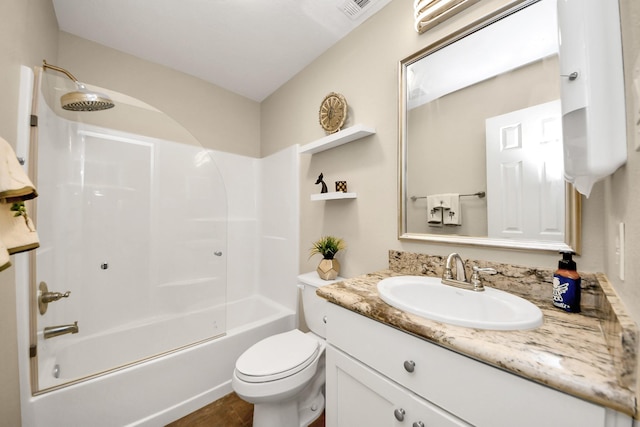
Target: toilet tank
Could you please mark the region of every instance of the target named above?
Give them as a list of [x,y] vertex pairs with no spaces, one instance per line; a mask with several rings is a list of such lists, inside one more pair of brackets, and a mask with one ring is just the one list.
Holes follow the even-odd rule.
[[316,295],[316,290],[320,287],[345,280],[344,278],[338,277],[334,280],[322,280],[315,271],[314,272],[303,274],[298,277],[298,282],[302,295],[302,310],[304,314],[305,322],[311,331],[322,338],[326,338],[326,325],[324,321],[326,314],[326,307],[330,302]]

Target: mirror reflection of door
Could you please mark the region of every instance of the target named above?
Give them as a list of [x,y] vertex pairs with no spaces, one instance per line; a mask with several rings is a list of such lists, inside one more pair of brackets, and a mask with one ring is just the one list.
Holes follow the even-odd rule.
[[490,238],[497,238],[554,241],[562,242],[564,238],[564,183],[562,171],[562,161],[563,157],[560,101],[557,100],[486,119],[486,138],[488,234]]
[[[563,180],[562,130],[559,110],[560,80],[556,0],[521,0],[509,11],[486,17],[460,34],[447,38],[401,61],[400,158],[399,176],[400,184],[399,239],[438,241],[545,250],[565,250],[577,245],[576,225],[579,220],[579,201]],[[444,194],[458,195],[461,220],[456,226],[433,225],[429,218],[429,199]],[[517,143],[532,144],[530,148],[521,147],[519,154],[526,161],[517,166],[509,164],[506,156],[514,156],[517,150],[499,151],[488,138],[499,139],[498,129],[488,136],[486,125],[499,117],[506,119],[493,125],[506,126],[504,138],[518,138]],[[537,109],[547,104],[555,111],[550,115]],[[513,118],[516,113],[535,113],[531,118]],[[513,120],[521,124],[516,129],[507,128]],[[473,197],[480,193],[487,197]],[[513,139],[502,143],[514,143]]]

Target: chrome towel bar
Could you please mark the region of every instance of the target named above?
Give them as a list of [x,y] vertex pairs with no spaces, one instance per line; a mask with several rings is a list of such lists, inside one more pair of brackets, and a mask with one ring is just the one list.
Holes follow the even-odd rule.
[[[480,191],[472,194],[460,194],[460,197],[470,197],[474,196],[479,198],[483,198],[487,195],[485,191]],[[413,201],[415,201],[418,199],[425,199],[428,197],[426,196],[412,196],[409,198]]]

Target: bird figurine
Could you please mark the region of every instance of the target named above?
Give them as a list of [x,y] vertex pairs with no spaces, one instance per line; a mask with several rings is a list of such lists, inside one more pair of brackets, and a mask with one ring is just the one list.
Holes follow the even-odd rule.
[[328,191],[327,185],[326,184],[323,180],[323,173],[321,173],[318,177],[317,181],[315,182],[316,186],[317,184],[321,184],[321,193],[327,193]]

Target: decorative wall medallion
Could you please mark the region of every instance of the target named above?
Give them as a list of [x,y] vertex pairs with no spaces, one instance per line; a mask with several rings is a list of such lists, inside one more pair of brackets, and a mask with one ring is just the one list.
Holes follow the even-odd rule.
[[330,134],[339,131],[344,124],[347,116],[347,102],[343,95],[337,93],[331,92],[322,101],[319,112],[319,122],[325,131]]

